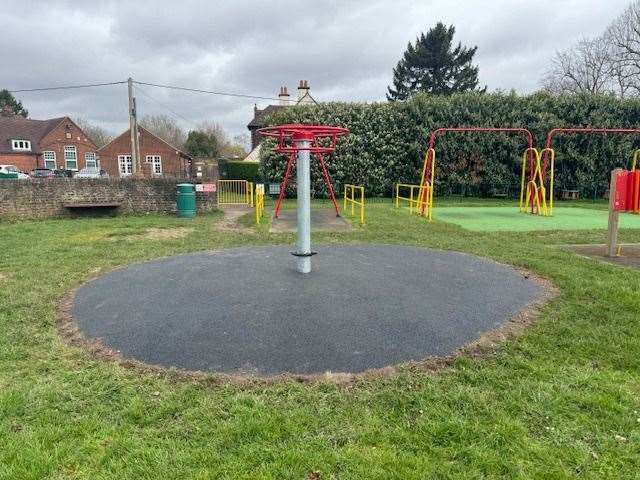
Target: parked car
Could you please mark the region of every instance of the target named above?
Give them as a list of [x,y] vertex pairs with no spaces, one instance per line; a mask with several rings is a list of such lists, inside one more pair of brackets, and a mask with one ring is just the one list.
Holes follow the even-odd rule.
[[53,178],[54,174],[53,170],[46,168],[35,168],[37,169],[33,169],[30,173],[30,177],[33,178]]
[[54,176],[57,178],[71,178],[73,175],[73,171],[69,170],[59,169],[58,170],[54,170]]
[[103,178],[108,177],[108,174],[103,170],[93,167],[85,167],[79,171],[74,174],[74,178]]
[[4,164],[0,166],[0,178],[7,178],[28,179],[30,175],[27,175],[19,171],[15,165]]

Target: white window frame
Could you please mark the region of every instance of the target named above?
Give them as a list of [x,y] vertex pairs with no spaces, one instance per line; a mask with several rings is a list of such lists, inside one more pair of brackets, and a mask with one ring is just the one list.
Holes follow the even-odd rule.
[[[97,156],[95,152],[88,152],[86,153],[85,154],[85,167],[88,168],[93,168],[98,169],[99,165]],[[91,161],[94,165],[91,167],[87,164]]]
[[129,155],[118,155],[118,170],[121,177],[124,177],[132,175],[132,157],[129,153]]
[[12,149],[15,151],[31,151],[31,142],[28,140],[16,139],[12,139]]
[[[65,170],[78,171],[78,158],[77,149],[75,145],[68,145],[63,147]],[[69,159],[67,154],[73,152],[74,160]],[[69,168],[69,163],[71,162],[75,163],[75,168]]]
[[[56,151],[43,151],[43,163],[45,168],[49,168],[53,170],[57,169]],[[49,167],[46,162],[53,162],[53,167]]]
[[154,175],[162,175],[163,172],[162,167],[162,159],[160,155],[146,155],[145,159],[145,163],[151,163],[151,173]]

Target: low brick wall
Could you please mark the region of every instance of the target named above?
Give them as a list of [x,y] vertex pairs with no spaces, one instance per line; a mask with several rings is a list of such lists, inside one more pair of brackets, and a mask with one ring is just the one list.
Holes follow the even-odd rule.
[[[59,179],[8,180],[0,180],[0,219],[8,220],[17,219],[37,219],[76,216],[83,213],[97,214],[106,209],[94,209],[90,212],[81,212],[85,209],[70,209],[62,206],[66,203],[106,203],[111,202],[121,204],[112,212],[120,214],[173,213],[176,208],[176,185],[185,180],[171,179]],[[206,194],[198,192],[196,196],[198,212],[211,211],[217,209],[217,193]]]

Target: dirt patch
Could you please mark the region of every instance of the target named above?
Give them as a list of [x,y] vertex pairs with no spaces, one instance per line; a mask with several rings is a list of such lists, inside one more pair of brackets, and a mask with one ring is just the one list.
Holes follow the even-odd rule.
[[559,295],[559,289],[550,282],[527,271],[519,271],[526,278],[536,280],[543,288],[543,293],[525,308],[497,328],[482,335],[476,340],[465,345],[452,354],[439,357],[428,357],[420,361],[414,361],[365,371],[358,373],[338,373],[328,372],[317,374],[284,374],[269,376],[246,374],[234,374],[178,369],[169,369],[135,360],[123,358],[119,351],[107,347],[98,339],[89,339],[84,336],[71,316],[71,311],[76,293],[80,286],[63,298],[58,307],[57,324],[61,336],[71,345],[83,348],[92,356],[101,360],[114,361],[126,368],[130,368],[142,373],[152,374],[170,381],[197,381],[209,385],[216,385],[228,383],[248,388],[273,384],[280,382],[315,383],[325,383],[339,385],[350,385],[358,381],[374,380],[409,371],[428,373],[434,373],[453,364],[457,358],[466,356],[475,359],[479,359],[496,352],[503,341],[517,338],[536,322],[545,306]]
[[640,269],[640,244],[619,244],[619,255],[615,257],[608,257],[606,254],[606,245],[602,244],[591,244],[589,245],[573,245],[563,246],[562,248],[567,249],[579,255],[603,262],[636,269]]
[[9,274],[8,274],[1,272],[0,273],[0,282],[7,280],[9,278]]
[[251,230],[237,222],[239,218],[251,212],[253,208],[242,206],[223,207],[224,218],[215,224],[216,230],[236,232],[241,231],[245,232]]
[[109,241],[134,240],[143,240],[147,239],[152,240],[165,240],[183,238],[187,236],[193,232],[195,228],[187,227],[163,228],[157,228],[153,227],[145,230],[144,233],[127,235],[118,235],[109,237]]

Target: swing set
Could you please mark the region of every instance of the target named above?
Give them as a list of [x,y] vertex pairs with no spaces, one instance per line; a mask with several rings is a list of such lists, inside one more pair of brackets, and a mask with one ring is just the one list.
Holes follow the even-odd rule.
[[[473,133],[495,133],[523,135],[528,143],[522,154],[519,206],[519,212],[535,214],[548,217],[553,215],[554,177],[556,153],[553,147],[554,138],[559,135],[576,134],[640,134],[640,129],[634,128],[557,128],[550,130],[547,136],[544,148],[540,151],[534,147],[534,137],[530,130],[525,128],[497,127],[457,127],[453,128],[440,128],[433,131],[430,136],[428,148],[425,154],[422,171],[420,185],[397,184],[396,207],[399,199],[408,201],[410,208],[416,207],[415,212],[431,221],[433,209],[433,199],[435,187],[436,140],[447,132],[458,133],[468,132]],[[640,184],[634,191],[634,213],[640,213]],[[632,172],[638,171],[640,156],[640,150],[636,150],[633,155]],[[399,187],[411,187],[411,198],[399,197]],[[419,193],[414,201],[413,195],[414,187]],[[640,179],[640,172],[634,178]]]

